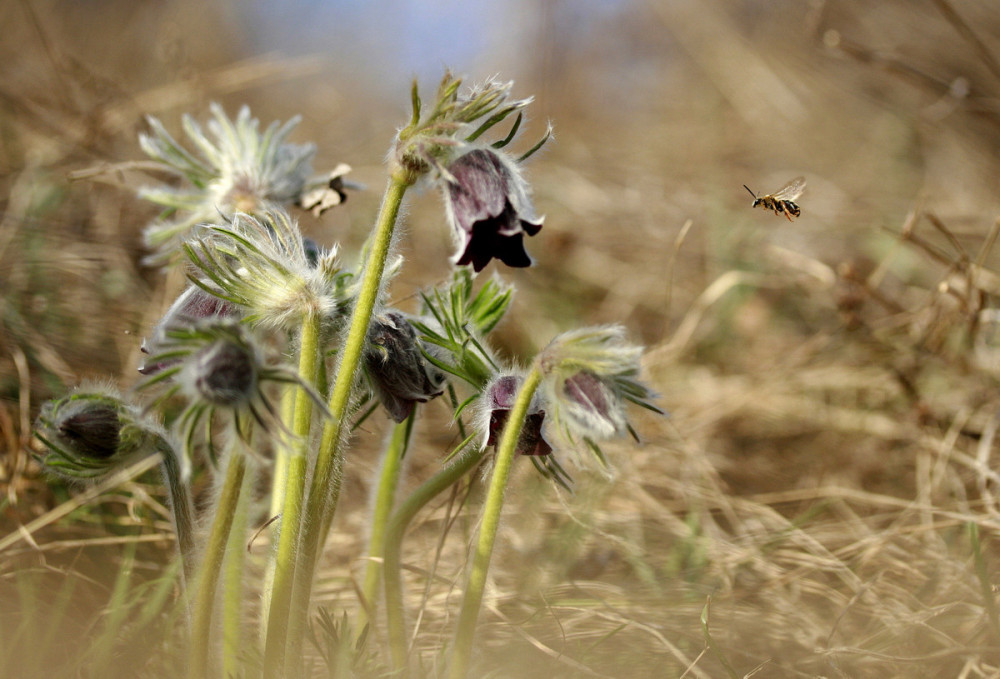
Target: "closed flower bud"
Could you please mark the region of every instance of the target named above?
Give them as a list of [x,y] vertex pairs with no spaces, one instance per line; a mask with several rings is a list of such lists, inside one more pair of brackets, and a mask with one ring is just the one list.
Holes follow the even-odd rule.
[[393,420],[400,423],[409,416],[416,402],[426,402],[443,393],[444,375],[425,361],[413,327],[401,312],[388,311],[374,317],[369,328],[364,356],[365,369],[374,392]]
[[[484,446],[494,446],[498,444],[509,416],[509,412],[514,405],[518,391],[523,379],[514,375],[501,375],[488,384],[481,397],[480,416],[481,425],[486,434]],[[532,402],[521,431],[516,450],[518,454],[532,456],[546,456],[552,452],[552,448],[543,437],[542,428],[545,418],[545,413],[536,397]]]
[[454,159],[446,168],[442,185],[448,218],[458,250],[452,261],[458,265],[472,265],[477,272],[482,270],[493,257],[512,267],[527,267],[533,263],[524,247],[524,235],[533,236],[542,228],[543,218],[535,217],[528,195],[528,188],[515,163],[504,155],[489,148],[475,148]]
[[41,461],[47,471],[67,479],[81,481],[101,478],[130,464],[141,457],[155,452],[163,447],[163,438],[158,426],[146,419],[138,408],[123,401],[114,390],[103,388],[85,388],[62,398],[46,402],[37,420],[35,434],[46,446],[48,451]]

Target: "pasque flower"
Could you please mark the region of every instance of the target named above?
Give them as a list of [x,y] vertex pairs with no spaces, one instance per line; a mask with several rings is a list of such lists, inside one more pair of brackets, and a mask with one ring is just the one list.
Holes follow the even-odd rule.
[[140,196],[167,209],[162,218],[147,228],[145,235],[147,244],[163,256],[169,255],[197,223],[214,221],[237,212],[256,214],[266,209],[298,203],[314,209],[343,202],[346,184],[342,177],[350,168],[343,164],[327,176],[313,177],[311,163],[316,151],[313,144],[289,144],[285,140],[300,119],[295,118],[281,125],[277,120],[262,131],[247,107],[241,108],[235,120],[231,120],[217,103],[212,105],[206,133],[194,119],[186,115],[182,119],[183,130],[197,151],[189,151],[170,135],[160,121],[153,117],[147,118],[152,133],[139,135],[140,147],[166,172],[180,176],[188,182],[184,185],[148,187],[140,190]]
[[[479,411],[480,427],[484,432],[484,446],[497,445],[514,403],[523,378],[513,374],[501,374],[494,378],[486,387],[480,397]],[[529,456],[546,456],[552,452],[552,448],[542,435],[542,428],[545,418],[545,411],[541,408],[540,400],[536,397],[532,402],[524,423],[517,444],[517,453]]]
[[374,316],[369,327],[364,355],[365,370],[376,395],[394,421],[402,422],[410,415],[417,402],[426,402],[443,393],[444,375],[425,361],[414,329],[402,313],[390,310]]
[[528,188],[515,162],[502,153],[490,148],[473,148],[455,158],[446,168],[445,179],[442,183],[447,215],[458,250],[453,259],[456,265],[471,265],[478,273],[495,257],[510,267],[528,267],[532,262],[524,247],[524,237],[536,235],[542,227],[543,219],[535,216],[528,195]]
[[[517,100],[510,98],[511,83],[492,79],[461,92],[461,81],[447,73],[439,87],[433,106],[425,114],[415,85],[413,92],[413,114],[409,125],[399,131],[391,159],[396,173],[406,175],[412,181],[428,173],[443,191],[449,221],[458,250],[452,261],[459,265],[472,265],[478,272],[494,257],[513,267],[526,267],[532,263],[523,245],[524,235],[534,235],[541,229],[542,219],[535,216],[528,195],[528,188],[517,165],[538,150],[550,138],[550,128],[540,141],[515,161],[500,150],[514,141],[523,118],[523,109],[531,103],[531,98]],[[486,144],[482,137],[514,112],[516,116],[505,138]]]
[[200,227],[196,237],[183,244],[183,250],[200,275],[191,279],[203,290],[245,311],[245,322],[272,328],[281,327],[296,328],[310,313],[336,323],[348,302],[351,274],[341,269],[337,255],[337,248],[321,249],[302,236],[297,223],[283,209],[273,209],[254,215],[236,213],[228,224],[211,224]]

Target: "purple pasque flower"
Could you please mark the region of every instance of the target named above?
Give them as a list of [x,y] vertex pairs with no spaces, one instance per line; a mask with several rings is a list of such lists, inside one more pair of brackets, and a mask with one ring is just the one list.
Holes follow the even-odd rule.
[[528,187],[514,161],[501,153],[489,148],[473,148],[454,159],[445,169],[443,189],[447,214],[458,249],[453,261],[457,266],[472,264],[476,272],[481,271],[493,257],[512,267],[527,267],[533,263],[524,246],[524,235],[533,236],[541,230],[544,218],[535,216],[528,194]]
[[[485,445],[497,445],[509,416],[510,410],[513,406],[522,381],[521,377],[513,375],[502,375],[491,382],[484,391],[482,398],[485,407],[483,412],[489,414],[488,431]],[[516,452],[522,455],[533,456],[547,456],[552,452],[552,448],[542,435],[542,427],[546,413],[534,399],[524,421],[517,445]]]
[[386,311],[373,317],[367,336],[364,357],[365,370],[374,393],[396,423],[403,422],[412,412],[416,402],[426,402],[442,394],[445,377],[438,369],[425,361],[414,329],[403,313],[396,311]]

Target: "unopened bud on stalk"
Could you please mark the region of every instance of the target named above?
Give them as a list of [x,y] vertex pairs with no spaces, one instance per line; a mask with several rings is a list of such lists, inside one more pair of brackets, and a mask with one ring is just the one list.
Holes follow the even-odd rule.
[[162,429],[143,415],[140,409],[125,402],[115,390],[106,388],[86,387],[61,398],[45,402],[36,422],[35,435],[49,449],[41,461],[46,470],[65,479],[77,481],[97,480],[123,468],[143,457],[166,448]]
[[443,393],[444,375],[424,359],[414,329],[402,313],[395,311],[386,311],[374,317],[369,328],[364,356],[365,369],[375,394],[395,422],[402,422],[409,416],[417,402],[426,402]]

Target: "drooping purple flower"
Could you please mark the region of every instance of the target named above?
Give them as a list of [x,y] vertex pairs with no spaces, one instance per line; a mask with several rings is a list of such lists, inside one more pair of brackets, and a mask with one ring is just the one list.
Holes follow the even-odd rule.
[[[175,301],[154,328],[150,338],[143,340],[140,349],[143,353],[154,356],[160,353],[167,331],[179,327],[188,327],[203,319],[215,317],[229,317],[237,315],[237,307],[231,303],[210,294],[196,285],[190,285]],[[138,368],[140,373],[146,376],[156,374],[174,362],[159,361],[154,363],[147,362]]]
[[543,218],[535,216],[528,194],[528,188],[515,163],[502,154],[491,149],[477,148],[463,154],[448,164],[444,191],[446,210],[458,251],[452,260],[458,265],[472,265],[477,272],[482,270],[493,257],[512,267],[527,267],[533,263],[524,246],[524,235],[533,236],[542,228]]
[[368,331],[364,359],[366,371],[375,394],[395,422],[402,422],[412,413],[415,403],[428,401],[443,393],[444,375],[424,359],[413,327],[401,312],[388,311],[374,317]]
[[[488,435],[486,445],[497,445],[515,401],[522,379],[513,375],[504,375],[493,381],[487,388],[482,398],[489,413]],[[552,448],[542,436],[542,427],[546,412],[534,401],[523,424],[516,450],[520,455],[535,456],[546,456],[552,452]]]

